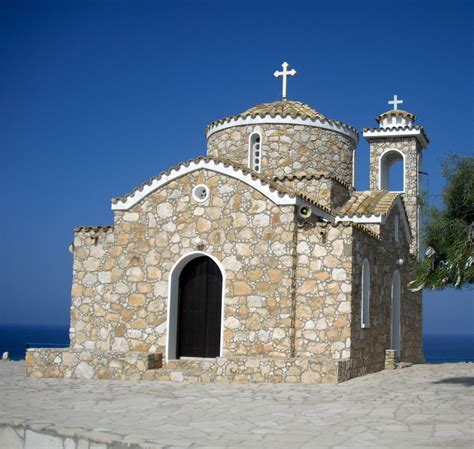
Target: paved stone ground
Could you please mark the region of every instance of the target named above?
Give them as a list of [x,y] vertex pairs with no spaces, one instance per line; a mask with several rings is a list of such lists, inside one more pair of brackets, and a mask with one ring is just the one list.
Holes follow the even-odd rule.
[[175,383],[66,380],[24,378],[24,362],[0,362],[0,423],[21,424],[38,428],[44,427],[61,432],[92,438],[99,437],[125,442],[134,442],[150,448],[281,448],[302,449],[465,448],[474,448],[473,422],[474,402],[474,364],[419,365],[401,370],[380,372],[337,385],[269,385],[179,384]]

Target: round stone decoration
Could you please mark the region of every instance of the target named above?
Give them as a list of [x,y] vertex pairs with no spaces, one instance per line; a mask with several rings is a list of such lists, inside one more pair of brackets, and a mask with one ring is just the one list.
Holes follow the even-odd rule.
[[206,185],[202,184],[195,186],[192,193],[194,199],[198,202],[203,202],[207,200],[209,196],[209,189]]

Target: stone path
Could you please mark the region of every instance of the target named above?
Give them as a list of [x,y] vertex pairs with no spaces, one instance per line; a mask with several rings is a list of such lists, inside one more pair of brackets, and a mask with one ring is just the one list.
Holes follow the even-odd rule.
[[58,432],[92,439],[137,443],[139,447],[156,448],[258,448],[325,449],[442,448],[474,448],[473,420],[474,406],[474,364],[419,365],[401,370],[380,372],[337,385],[267,385],[183,384],[159,382],[131,382],[42,379],[25,379],[23,362],[0,362],[0,423],[52,429]]

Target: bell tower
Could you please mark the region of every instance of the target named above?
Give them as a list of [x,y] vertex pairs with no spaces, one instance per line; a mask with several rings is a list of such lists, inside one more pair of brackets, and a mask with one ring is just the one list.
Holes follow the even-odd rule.
[[414,124],[416,116],[409,112],[398,109],[398,105],[404,102],[395,95],[393,100],[387,103],[394,105],[392,109],[378,116],[375,120],[379,123],[379,128],[363,128],[363,135],[367,140],[370,146],[370,190],[391,190],[391,181],[390,176],[393,172],[392,168],[396,162],[400,161],[402,166],[402,175],[401,190],[397,189],[391,191],[399,191],[402,195],[405,204],[412,237],[411,250],[412,254],[418,256],[419,248],[421,208],[422,203],[420,187],[420,172],[422,160],[422,150],[427,147],[429,140],[422,126]]

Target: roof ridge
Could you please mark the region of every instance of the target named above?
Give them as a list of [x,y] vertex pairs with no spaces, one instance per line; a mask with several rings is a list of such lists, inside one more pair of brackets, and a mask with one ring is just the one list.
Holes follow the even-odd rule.
[[225,166],[230,166],[241,171],[246,174],[250,174],[254,178],[258,179],[263,183],[268,185],[270,189],[275,191],[279,194],[288,195],[293,198],[297,195],[290,190],[282,187],[271,179],[251,169],[244,165],[226,158],[207,156],[200,156],[178,164],[169,168],[168,170],[160,172],[160,174],[150,178],[128,193],[120,197],[112,198],[112,204],[116,204],[119,202],[125,202],[129,197],[134,196],[137,192],[141,192],[146,186],[150,186],[155,181],[157,181],[164,176],[169,176],[173,170],[177,171],[184,167],[187,167],[193,163],[197,163],[201,161],[212,161],[219,164],[219,163]]

